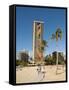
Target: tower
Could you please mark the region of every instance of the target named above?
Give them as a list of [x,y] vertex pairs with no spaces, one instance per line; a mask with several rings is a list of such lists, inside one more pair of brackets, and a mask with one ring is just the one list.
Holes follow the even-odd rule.
[[33,59],[35,64],[38,64],[42,63],[43,53],[41,50],[42,41],[43,39],[43,27],[44,23],[41,21],[34,21],[33,26]]

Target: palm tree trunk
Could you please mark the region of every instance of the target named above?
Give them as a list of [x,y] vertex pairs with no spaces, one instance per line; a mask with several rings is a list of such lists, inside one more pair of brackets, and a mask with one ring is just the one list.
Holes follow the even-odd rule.
[[58,68],[58,50],[57,52],[57,57],[56,64]]
[[[57,74],[58,66],[58,50],[56,49],[56,74]],[[57,44],[58,42],[56,40],[56,48],[59,46]]]

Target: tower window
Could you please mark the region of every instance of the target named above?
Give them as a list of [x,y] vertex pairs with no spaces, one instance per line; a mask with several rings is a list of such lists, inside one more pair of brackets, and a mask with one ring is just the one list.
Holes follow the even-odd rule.
[[38,37],[40,40],[40,36],[41,36],[39,33]]

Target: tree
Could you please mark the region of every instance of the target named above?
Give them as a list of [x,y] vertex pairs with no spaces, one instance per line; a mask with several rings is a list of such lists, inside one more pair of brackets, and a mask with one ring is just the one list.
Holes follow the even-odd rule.
[[44,52],[45,51],[45,47],[48,47],[47,42],[48,41],[42,40],[41,45],[41,51]]
[[45,59],[46,65],[53,65],[53,62],[51,54],[50,54],[46,56]]
[[24,66],[26,66],[28,63],[29,56],[28,53],[24,52],[19,53],[21,54],[21,60]]
[[[55,33],[54,35],[53,33],[51,39],[55,39],[56,41],[56,47],[58,47],[58,44],[57,46],[59,38],[61,41],[62,36],[62,32],[61,28],[57,28],[56,32]],[[58,64],[58,50],[57,52],[57,57],[56,55],[57,58],[56,63],[57,67],[56,72],[57,74]]]
[[[43,53],[45,51],[45,47],[48,47],[47,42],[46,40],[42,40],[41,45],[41,52]],[[44,58],[43,57],[43,59],[44,59]]]

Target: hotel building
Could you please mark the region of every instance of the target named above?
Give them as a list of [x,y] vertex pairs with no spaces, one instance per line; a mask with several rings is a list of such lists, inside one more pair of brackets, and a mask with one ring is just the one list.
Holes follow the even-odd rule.
[[44,27],[43,29],[44,23],[45,22],[39,21],[34,21],[33,24],[33,59],[35,64],[41,64],[43,61],[42,57],[43,59],[43,52],[41,51],[41,47],[42,43],[41,45],[43,38],[43,31]]

